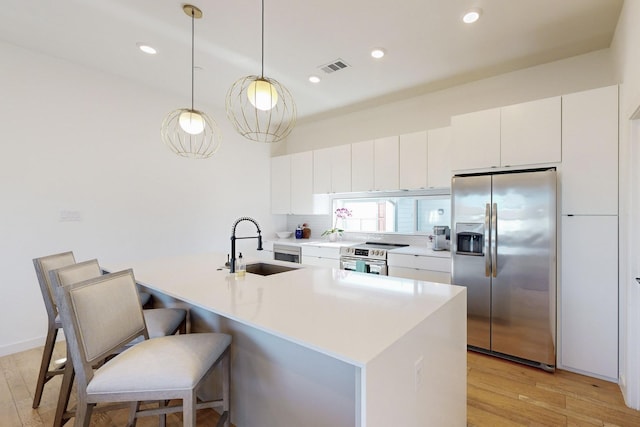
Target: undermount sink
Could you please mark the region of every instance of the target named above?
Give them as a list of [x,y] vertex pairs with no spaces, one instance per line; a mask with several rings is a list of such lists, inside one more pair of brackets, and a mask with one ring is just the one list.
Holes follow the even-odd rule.
[[246,264],[246,272],[248,273],[260,275],[265,276],[281,273],[297,269],[298,268],[259,262],[259,263]]

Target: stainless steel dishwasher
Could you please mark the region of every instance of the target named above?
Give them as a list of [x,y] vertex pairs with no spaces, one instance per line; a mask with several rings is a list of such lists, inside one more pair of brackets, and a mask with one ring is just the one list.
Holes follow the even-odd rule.
[[274,260],[284,261],[297,263],[301,263],[301,247],[296,245],[290,245],[278,243],[274,243],[273,248],[273,252]]

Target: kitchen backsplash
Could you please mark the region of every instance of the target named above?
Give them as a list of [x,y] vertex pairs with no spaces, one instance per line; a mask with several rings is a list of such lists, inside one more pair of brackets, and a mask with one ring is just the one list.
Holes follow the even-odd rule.
[[[311,232],[311,238],[316,239],[320,239],[323,232],[331,227],[331,215],[287,215],[287,231],[291,231],[294,232],[297,226],[306,223]],[[284,231],[283,229],[278,231]]]
[[[353,241],[375,241],[387,243],[391,243],[406,244],[418,246],[433,247],[427,235],[409,235],[395,234],[373,233],[344,233],[342,240]],[[330,228],[332,219],[330,215],[287,215],[287,231],[294,232],[297,226],[306,223],[311,230],[311,239],[318,240],[324,238],[320,235],[326,230]],[[277,230],[281,232],[286,230]]]

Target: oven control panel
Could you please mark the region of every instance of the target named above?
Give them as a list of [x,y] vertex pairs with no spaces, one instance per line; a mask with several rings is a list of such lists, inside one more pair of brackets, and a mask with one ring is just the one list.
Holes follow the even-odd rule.
[[385,259],[387,258],[387,252],[385,249],[381,249],[356,247],[342,247],[340,253],[344,256],[350,256],[362,258]]

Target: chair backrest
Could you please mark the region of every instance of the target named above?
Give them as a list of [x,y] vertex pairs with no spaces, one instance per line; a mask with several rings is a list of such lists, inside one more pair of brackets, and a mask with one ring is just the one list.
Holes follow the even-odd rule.
[[54,289],[50,281],[49,271],[70,265],[75,264],[75,259],[72,251],[61,253],[33,259],[34,266],[41,291],[50,322],[53,322],[58,313],[56,302]]
[[123,347],[127,343],[141,335],[147,337],[146,327],[138,296],[133,273],[131,269],[103,275],[84,281],[71,284],[67,286],[58,286],[55,290],[57,303],[75,371],[78,377],[78,385],[84,389],[93,376],[92,366]]
[[53,290],[58,286],[65,286],[98,277],[102,275],[102,271],[97,260],[98,259],[93,259],[49,271],[49,280]]

